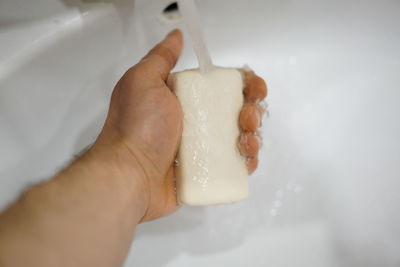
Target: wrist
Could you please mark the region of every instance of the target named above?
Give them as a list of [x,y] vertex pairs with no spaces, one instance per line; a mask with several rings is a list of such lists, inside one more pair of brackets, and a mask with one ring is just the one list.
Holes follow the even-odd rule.
[[116,190],[117,194],[122,198],[127,200],[130,203],[137,213],[139,222],[145,214],[149,203],[149,191],[148,180],[143,167],[139,162],[125,146],[123,143],[107,144],[107,145],[96,143],[82,156],[81,160],[91,162],[95,169],[100,170],[105,174],[107,182],[107,186]]

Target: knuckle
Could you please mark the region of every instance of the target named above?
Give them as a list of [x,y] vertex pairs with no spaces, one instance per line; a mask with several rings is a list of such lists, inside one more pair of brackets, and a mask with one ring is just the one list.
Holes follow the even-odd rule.
[[150,52],[150,56],[156,56],[163,61],[169,66],[167,67],[172,67],[173,63],[174,65],[174,60],[175,56],[171,49],[163,44],[161,44],[163,43],[159,44]]

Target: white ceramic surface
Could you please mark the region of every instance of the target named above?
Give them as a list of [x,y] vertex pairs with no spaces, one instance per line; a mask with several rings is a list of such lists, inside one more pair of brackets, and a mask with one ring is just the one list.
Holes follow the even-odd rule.
[[[139,226],[126,266],[160,266],[171,267],[195,266],[353,267],[400,267],[400,119],[400,85],[400,1],[340,0],[198,0],[205,31],[214,62],[219,65],[232,67],[247,64],[267,80],[270,90],[268,101],[270,116],[263,125],[264,143],[259,170],[250,178],[250,199],[233,205],[210,207],[184,207],[172,216]],[[122,0],[118,1],[74,0],[0,0],[0,203],[2,208],[28,185],[50,177],[77,153],[94,140],[102,125],[113,85],[125,70],[134,63],[170,29],[181,26],[177,20],[169,21],[160,15],[168,0]],[[195,58],[188,43],[176,70],[195,66]]]

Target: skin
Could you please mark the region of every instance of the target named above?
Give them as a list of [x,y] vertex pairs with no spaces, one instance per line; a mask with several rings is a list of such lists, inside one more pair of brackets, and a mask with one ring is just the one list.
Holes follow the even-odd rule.
[[[173,212],[178,208],[174,187],[174,162],[179,146],[182,129],[182,109],[176,97],[166,85],[165,81],[179,57],[183,46],[181,31],[175,30],[149,52],[141,61],[126,72],[117,84],[113,92],[107,118],[101,133],[94,144],[87,152],[52,179],[32,187],[21,195],[19,199],[4,211],[0,216],[0,266],[42,266],[83,266],[121,266],[128,252],[137,224],[164,216]],[[267,89],[264,81],[250,71],[243,71],[246,86],[244,90],[245,102],[239,117],[241,134],[238,138],[238,145],[243,156],[247,158],[247,166],[250,173],[256,169],[258,162],[258,152],[262,143],[258,133],[263,111],[260,102],[266,97]]]

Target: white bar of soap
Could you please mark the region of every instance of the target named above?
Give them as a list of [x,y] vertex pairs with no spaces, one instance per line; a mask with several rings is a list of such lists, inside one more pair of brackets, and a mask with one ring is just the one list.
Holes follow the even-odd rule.
[[205,205],[229,203],[241,200],[248,196],[248,174],[244,158],[239,153],[237,143],[240,132],[238,122],[239,114],[243,104],[243,79],[241,74],[237,69],[229,68],[217,68],[204,75],[198,70],[189,70],[171,74],[168,80],[168,84],[180,101],[184,115],[182,139],[177,159],[178,163],[176,175],[178,202],[189,205]]

